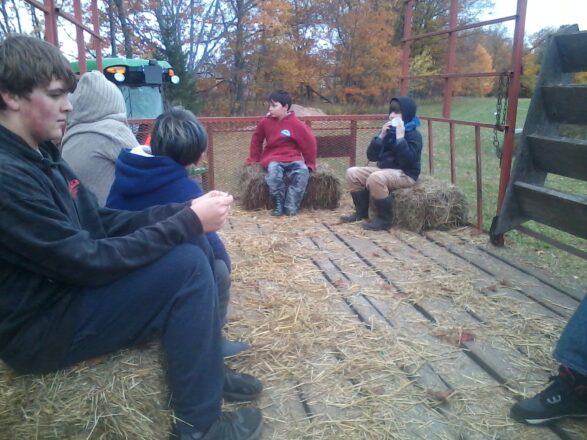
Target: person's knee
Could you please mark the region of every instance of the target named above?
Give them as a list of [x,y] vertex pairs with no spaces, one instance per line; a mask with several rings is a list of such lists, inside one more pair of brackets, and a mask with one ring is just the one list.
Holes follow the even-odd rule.
[[231,283],[231,275],[227,265],[224,260],[218,259],[214,260],[215,268],[215,276],[216,280],[219,290],[229,290]]
[[205,252],[200,246],[190,243],[177,246],[164,257],[164,270],[161,276],[168,280],[176,280],[183,284],[188,283],[192,283],[194,278],[197,278],[199,283],[203,285],[210,285],[214,286],[215,282],[214,275],[210,262]]
[[345,175],[347,181],[351,182],[356,180],[356,176],[357,168],[359,167],[351,167],[347,169]]

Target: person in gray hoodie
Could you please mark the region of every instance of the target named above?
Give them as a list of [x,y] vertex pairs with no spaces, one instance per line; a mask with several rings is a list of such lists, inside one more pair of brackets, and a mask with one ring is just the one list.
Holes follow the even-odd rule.
[[104,206],[115,176],[115,162],[123,148],[133,148],[138,146],[138,142],[128,125],[124,98],[117,86],[105,78],[103,74],[97,71],[83,74],[70,98],[74,110],[68,115],[66,131],[62,141],[62,156],[88,188],[97,196],[99,205]]

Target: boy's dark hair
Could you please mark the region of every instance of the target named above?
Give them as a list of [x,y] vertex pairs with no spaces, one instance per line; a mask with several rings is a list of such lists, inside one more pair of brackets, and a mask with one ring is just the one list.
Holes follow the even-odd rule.
[[389,114],[393,112],[396,113],[401,114],[401,107],[400,102],[396,99],[392,98],[389,105]]
[[267,101],[271,102],[271,101],[280,103],[282,106],[286,106],[289,111],[290,108],[292,103],[292,99],[288,92],[284,90],[277,90],[273,92],[268,96]]
[[205,129],[198,121],[194,114],[190,111],[181,107],[175,107],[158,116],[153,127],[151,138],[151,150],[153,155],[168,156],[183,166],[187,166],[196,163],[201,157],[206,150],[208,142],[208,137]]
[[[61,53],[58,48],[43,40],[25,35],[14,34],[6,37],[0,44],[0,91],[10,93],[20,97],[25,97],[38,87],[47,87],[53,79],[62,80],[67,90],[73,90],[76,81],[75,76],[68,61]],[[0,96],[0,110],[6,109],[6,104]]]

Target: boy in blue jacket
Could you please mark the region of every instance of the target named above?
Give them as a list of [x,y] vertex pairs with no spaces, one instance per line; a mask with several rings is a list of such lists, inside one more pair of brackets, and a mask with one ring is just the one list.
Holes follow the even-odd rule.
[[393,216],[393,200],[391,190],[413,186],[419,177],[422,145],[422,137],[417,128],[420,124],[420,120],[416,115],[417,106],[414,100],[406,96],[399,96],[391,99],[389,109],[389,120],[383,125],[379,134],[373,138],[367,150],[367,160],[375,162],[377,166],[355,167],[349,168],[346,173],[346,181],[355,206],[355,213],[341,217],[342,223],[354,222],[368,218],[369,204],[370,197],[372,197],[377,213],[377,217],[370,222],[362,225],[365,230],[385,230],[391,227]]
[[213,192],[186,203],[153,207],[139,212],[122,211],[99,207],[96,196],[90,192],[61,158],[59,151],[52,141],[61,139],[67,116],[72,109],[68,96],[75,83],[75,77],[67,61],[57,48],[42,40],[22,35],[11,35],[0,41],[0,358],[18,373],[46,373],[85,360],[158,338],[165,354],[168,380],[176,421],[172,438],[183,440],[254,440],[260,437],[263,416],[257,408],[245,408],[222,414],[222,399],[251,400],[258,396],[262,387],[255,378],[225,369],[220,348],[221,331],[211,249],[203,233],[218,231],[226,221],[233,198],[220,192]]
[[[186,167],[198,162],[207,147],[208,138],[205,129],[197,120],[193,113],[180,107],[176,107],[162,114],[156,119],[151,135],[151,145],[122,150],[115,164],[115,178],[109,193],[106,207],[136,211],[157,205],[185,202],[199,197],[204,194],[198,183],[189,177]],[[215,273],[218,289],[220,319],[225,322],[230,294],[231,276],[231,263],[230,258],[222,241],[216,232],[210,232],[206,234],[212,248],[215,260]],[[248,345],[242,342],[223,340],[223,354],[228,357],[248,348]]]

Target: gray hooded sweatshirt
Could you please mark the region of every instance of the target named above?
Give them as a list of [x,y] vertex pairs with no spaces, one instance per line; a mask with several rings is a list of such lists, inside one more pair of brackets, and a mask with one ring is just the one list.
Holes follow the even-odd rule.
[[82,183],[96,195],[100,206],[104,206],[115,175],[115,162],[122,148],[132,148],[139,145],[127,122],[126,109],[123,96],[116,86],[105,78],[103,74],[97,71],[84,73],[79,81],[75,91],[71,96],[73,110],[68,117],[67,128],[62,143],[62,154],[67,163],[72,167]]

